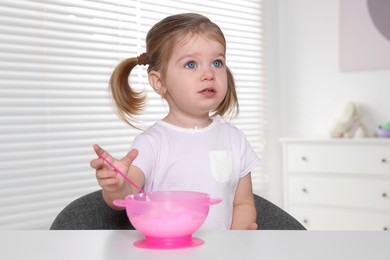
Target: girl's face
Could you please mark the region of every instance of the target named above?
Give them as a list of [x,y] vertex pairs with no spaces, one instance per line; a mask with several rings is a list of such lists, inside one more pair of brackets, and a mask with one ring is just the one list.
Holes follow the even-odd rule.
[[168,62],[167,70],[165,79],[163,83],[163,95],[166,99],[169,105],[171,115],[177,115],[194,118],[208,117],[210,111],[216,108],[223,100],[227,91],[227,71],[225,63],[225,57],[224,46],[218,42],[199,35],[188,35],[184,40],[176,44],[171,57]]

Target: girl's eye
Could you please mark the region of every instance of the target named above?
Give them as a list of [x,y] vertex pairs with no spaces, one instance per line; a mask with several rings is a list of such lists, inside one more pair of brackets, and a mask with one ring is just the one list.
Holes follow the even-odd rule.
[[220,60],[217,60],[213,61],[212,65],[215,67],[219,68],[223,66],[223,62]]
[[196,62],[192,61],[190,61],[186,63],[185,67],[188,68],[193,69],[191,68],[196,68],[197,66]]

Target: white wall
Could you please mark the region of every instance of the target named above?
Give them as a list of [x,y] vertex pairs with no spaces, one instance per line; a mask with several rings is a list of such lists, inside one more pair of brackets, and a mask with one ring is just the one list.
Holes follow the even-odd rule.
[[268,81],[270,89],[270,146],[269,157],[267,162],[270,178],[270,199],[277,204],[282,204],[282,195],[281,158],[279,137],[316,136],[328,136],[329,131],[335,119],[340,116],[347,102],[352,101],[359,102],[363,107],[365,121],[373,130],[378,124],[390,121],[390,70],[380,70],[345,72],[340,72],[339,67],[339,0],[267,0],[267,27],[268,32],[267,43],[267,58],[270,66],[268,70],[269,76]]

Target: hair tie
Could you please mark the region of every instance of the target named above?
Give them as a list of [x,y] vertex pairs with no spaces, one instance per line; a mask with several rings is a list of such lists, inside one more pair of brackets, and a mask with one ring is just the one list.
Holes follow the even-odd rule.
[[147,55],[146,53],[142,53],[141,55],[137,57],[138,63],[138,65],[146,65],[148,64],[148,60]]

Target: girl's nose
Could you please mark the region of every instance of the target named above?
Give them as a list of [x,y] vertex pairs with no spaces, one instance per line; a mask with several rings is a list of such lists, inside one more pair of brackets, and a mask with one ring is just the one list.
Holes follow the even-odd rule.
[[207,68],[207,70],[206,68],[203,74],[202,79],[203,80],[214,80],[215,78],[215,74],[212,68]]

